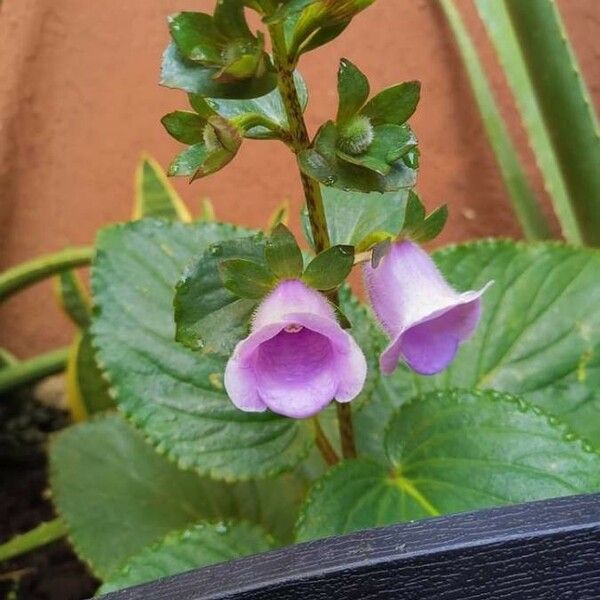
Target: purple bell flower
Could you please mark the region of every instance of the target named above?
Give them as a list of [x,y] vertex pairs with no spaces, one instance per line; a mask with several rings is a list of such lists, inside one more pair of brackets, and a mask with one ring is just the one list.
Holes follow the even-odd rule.
[[253,412],[270,411],[293,418],[306,418],[317,414],[335,398],[339,402],[349,402],[359,394],[364,385],[367,369],[365,357],[353,337],[340,327],[332,307],[325,297],[299,280],[287,280],[280,283],[261,303],[254,316],[250,335],[237,345],[226,366],[224,384],[230,399],[241,410]]
[[445,369],[455,357],[460,343],[470,337],[477,327],[481,313],[481,295],[494,282],[490,282],[480,290],[460,293],[449,286],[429,255],[414,242],[403,240],[392,244],[391,249],[375,269],[369,262],[364,268],[365,281],[371,303],[380,323],[391,339],[390,343],[380,356],[380,367],[384,374],[392,374],[401,358],[412,370],[423,375],[432,375]]

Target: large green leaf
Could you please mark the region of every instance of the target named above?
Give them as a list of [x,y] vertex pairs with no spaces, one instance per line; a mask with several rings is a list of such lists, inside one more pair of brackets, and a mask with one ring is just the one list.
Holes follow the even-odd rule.
[[600,490],[600,456],[555,417],[550,417],[514,396],[491,391],[446,391],[429,393],[400,408],[388,425],[385,436],[386,462],[376,462],[366,459],[345,462],[330,471],[314,486],[307,499],[297,529],[299,542],[408,520],[493,506]]
[[202,523],[183,531],[169,534],[159,543],[147,548],[129,560],[123,569],[100,588],[99,593],[104,594],[201,567],[267,551],[271,546],[268,538],[260,528],[244,523],[220,523],[214,524]]
[[[323,200],[331,244],[345,244],[357,246],[375,233],[386,233],[392,235],[398,234],[403,226],[408,194],[408,190],[399,190],[394,192],[380,193],[374,192],[370,193],[350,192],[331,187],[321,186]],[[311,242],[310,227],[307,214],[303,213],[303,226],[305,234]]]
[[[276,125],[284,129],[288,128],[287,118],[284,105],[279,90],[276,88],[267,94],[254,99],[229,99],[207,98],[208,104],[223,117],[231,119],[245,115],[256,114],[263,116]],[[308,92],[304,81],[300,73],[296,71],[293,76],[301,107],[305,110],[308,100]],[[259,125],[250,128],[244,133],[245,137],[259,139],[268,139],[274,136],[273,131]]]
[[272,533],[278,543],[290,543],[292,534],[292,525],[305,489],[305,479],[299,474],[289,474],[274,480],[233,484],[227,484],[199,477],[194,473],[183,471],[153,450],[144,440],[142,435],[116,414],[65,429],[52,443],[50,455],[51,485],[55,504],[67,524],[70,537],[79,555],[89,563],[96,574],[104,578],[113,575],[129,558],[175,529],[181,529],[201,520],[243,519],[259,524]]
[[222,378],[225,363],[223,358],[198,354],[176,342],[172,308],[175,285],[187,265],[211,244],[233,239],[245,233],[232,227],[211,223],[186,224],[149,220],[104,229],[98,237],[97,255],[92,274],[92,285],[97,314],[92,329],[99,362],[108,377],[119,408],[141,429],[153,444],[184,468],[192,468],[201,473],[228,480],[268,476],[293,468],[306,454],[314,441],[309,423],[285,418],[269,413],[245,413],[235,408],[224,392]]
[[[446,371],[435,377],[410,376],[407,370],[400,368],[392,377],[403,387],[413,388],[405,394],[409,397],[425,390],[453,387],[470,388],[490,388],[519,394],[552,412],[558,409],[564,418],[579,432],[584,433],[600,445],[600,398],[593,391],[598,378],[598,345],[600,341],[600,287],[597,282],[600,269],[600,252],[590,249],[578,249],[553,243],[522,244],[505,241],[483,241],[443,249],[434,254],[435,260],[450,282],[460,290],[476,289],[491,279],[496,283],[484,294],[482,320],[474,337],[462,346],[456,359]],[[570,400],[563,394],[564,386],[568,386]],[[584,404],[576,410],[573,404]]]

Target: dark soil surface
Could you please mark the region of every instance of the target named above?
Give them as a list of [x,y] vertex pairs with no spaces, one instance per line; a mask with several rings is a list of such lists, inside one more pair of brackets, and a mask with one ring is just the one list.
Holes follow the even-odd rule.
[[[68,425],[68,417],[64,412],[38,404],[26,391],[9,397],[0,397],[0,544],[16,534],[28,531],[43,521],[51,520],[56,516],[48,497],[46,445],[49,434]],[[66,541],[61,540],[9,561],[0,564],[0,599],[13,600],[81,600],[93,596],[99,582],[89,573],[86,567],[75,555]]]

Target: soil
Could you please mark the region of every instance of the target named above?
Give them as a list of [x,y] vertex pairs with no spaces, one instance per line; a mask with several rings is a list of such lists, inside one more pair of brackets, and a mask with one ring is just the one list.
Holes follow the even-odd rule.
[[[8,397],[0,397],[0,544],[19,533],[25,532],[33,528],[41,522],[53,519],[56,515],[48,497],[47,460],[46,450],[48,435],[68,425],[69,419],[65,412],[41,405],[26,390]],[[81,600],[93,596],[99,583],[76,556],[66,540],[61,540],[34,551],[0,564],[0,599],[13,600]]]

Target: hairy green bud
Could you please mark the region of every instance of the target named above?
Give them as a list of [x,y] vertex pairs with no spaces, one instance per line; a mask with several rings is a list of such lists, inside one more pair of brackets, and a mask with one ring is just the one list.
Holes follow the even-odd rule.
[[359,155],[365,152],[370,146],[374,138],[374,131],[369,118],[358,114],[342,126],[337,144],[339,149],[348,154],[353,155]]

